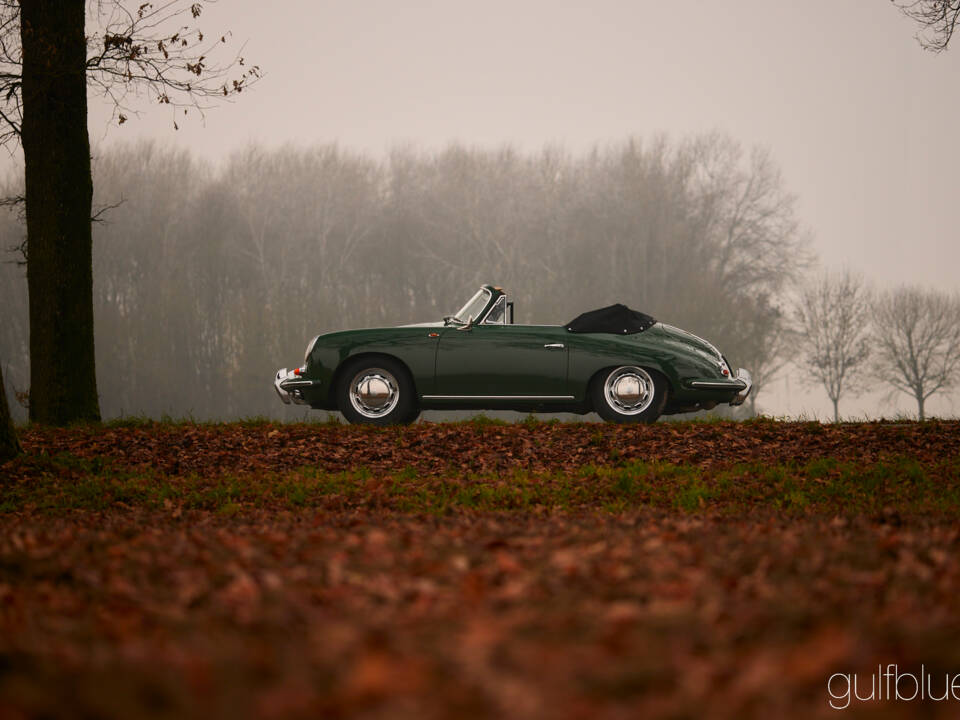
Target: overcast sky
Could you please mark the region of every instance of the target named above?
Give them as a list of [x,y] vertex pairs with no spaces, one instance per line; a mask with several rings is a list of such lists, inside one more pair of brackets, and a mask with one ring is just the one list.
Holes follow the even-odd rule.
[[[401,142],[433,149],[454,140],[489,147],[508,142],[527,150],[558,142],[576,151],[637,136],[665,133],[676,138],[717,129],[749,145],[767,146],[781,167],[786,186],[798,196],[799,213],[825,266],[849,265],[881,284],[911,282],[955,290],[960,253],[955,237],[955,173],[960,164],[960,145],[953,134],[960,123],[960,45],[938,56],[920,49],[914,37],[916,28],[886,0],[730,0],[719,2],[509,0],[462,1],[325,0],[222,0],[203,15],[201,27],[211,35],[227,29],[246,43],[245,56],[263,68],[266,77],[234,104],[208,112],[205,123],[186,121],[176,133],[170,115],[145,102],[143,118],[107,128],[107,109],[95,101],[91,110],[91,139],[100,150],[116,142],[147,136],[186,146],[215,161],[248,142],[338,143],[378,154]],[[780,410],[796,412],[806,409],[789,400]]]
[[94,106],[90,135],[101,148],[123,139],[148,136],[183,144],[215,160],[252,140],[268,143],[339,141],[343,146],[381,153],[400,142],[435,148],[454,140],[486,146],[510,143],[529,150],[560,141],[573,150],[661,132],[677,137],[719,128],[746,144],[767,146],[782,168],[786,185],[798,195],[800,215],[813,234],[816,248],[826,265],[850,264],[881,282],[915,281],[952,290],[960,253],[951,235],[955,200],[954,169],[960,166],[960,148],[953,135],[960,119],[960,46],[939,56],[922,50],[914,40],[915,27],[886,0],[733,0],[714,2],[512,0],[409,2],[389,0],[311,1],[222,0],[201,17],[209,35],[227,29],[246,42],[245,56],[262,67],[267,77],[236,103],[208,112],[205,124],[189,121],[173,132],[171,116],[146,102],[144,118],[107,130],[104,109]]

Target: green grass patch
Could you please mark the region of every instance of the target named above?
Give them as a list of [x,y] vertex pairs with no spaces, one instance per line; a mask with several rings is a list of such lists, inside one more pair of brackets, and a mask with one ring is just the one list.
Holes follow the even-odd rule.
[[103,424],[108,428],[132,429],[145,428],[151,428],[157,425],[157,421],[145,416],[123,416],[109,420]]
[[594,511],[618,513],[647,508],[686,513],[710,512],[741,513],[763,509],[780,513],[871,514],[892,506],[902,512],[960,514],[960,458],[953,457],[927,464],[907,456],[888,456],[865,465],[821,457],[802,464],[788,462],[773,465],[757,462],[712,468],[658,461],[637,461],[581,466],[568,471],[535,472],[520,468],[505,472],[424,474],[412,466],[377,474],[364,466],[343,472],[328,472],[311,465],[284,472],[237,474],[210,478],[197,475],[169,475],[153,469],[130,469],[103,457],[83,458],[67,454],[25,456],[12,463],[16,479],[0,483],[0,514],[28,511],[55,513],[75,509],[103,512],[125,508],[202,510],[230,517],[251,509],[320,510],[376,509],[381,511],[441,515],[457,512],[565,512]]

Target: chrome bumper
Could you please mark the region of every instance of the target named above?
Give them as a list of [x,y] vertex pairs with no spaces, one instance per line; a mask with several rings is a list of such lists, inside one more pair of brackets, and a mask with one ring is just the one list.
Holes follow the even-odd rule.
[[739,368],[737,372],[737,380],[743,383],[744,387],[729,404],[732,406],[738,406],[743,404],[750,393],[753,385],[751,374],[745,369]]
[[319,381],[304,379],[294,374],[292,370],[288,371],[285,367],[277,371],[274,381],[274,387],[278,395],[284,404],[308,404],[306,399],[303,396],[302,390],[319,384]]
[[728,403],[732,406],[738,406],[743,404],[752,389],[752,377],[747,369],[739,368],[736,377],[728,380],[712,380],[708,381],[700,380],[690,382],[690,387],[706,390],[736,390],[738,391],[734,398]]

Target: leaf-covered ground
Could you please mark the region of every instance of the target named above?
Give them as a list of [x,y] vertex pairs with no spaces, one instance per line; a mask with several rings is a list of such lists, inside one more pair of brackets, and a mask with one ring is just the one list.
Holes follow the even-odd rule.
[[865,463],[892,454],[908,454],[922,460],[960,456],[960,426],[959,422],[823,424],[760,420],[741,423],[661,423],[650,426],[620,426],[611,424],[542,422],[509,424],[483,420],[463,423],[419,423],[412,426],[384,429],[332,424],[205,424],[118,423],[106,428],[82,428],[71,431],[36,429],[24,433],[24,445],[31,450],[114,459],[129,468],[150,467],[168,474],[213,476],[234,473],[288,470],[308,464],[329,472],[363,468],[375,473],[413,467],[418,473],[432,475],[453,472],[503,472],[520,468],[530,470],[567,470],[587,464],[607,465],[629,460],[657,460],[706,467],[742,462],[801,462],[824,458]]
[[931,675],[936,693],[960,663],[960,422],[823,425],[763,421],[622,427],[590,424],[429,424],[384,430],[328,425],[140,425],[23,431],[27,456],[0,467],[0,717],[700,718],[806,717],[957,717],[960,702],[853,701],[845,711],[830,709],[826,682],[832,673],[857,674],[868,689],[878,664]]

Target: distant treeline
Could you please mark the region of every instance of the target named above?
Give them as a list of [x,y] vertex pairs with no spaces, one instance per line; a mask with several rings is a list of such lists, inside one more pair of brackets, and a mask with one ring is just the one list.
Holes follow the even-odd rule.
[[[805,267],[807,256],[794,212],[794,202],[767,153],[745,151],[724,135],[712,134],[681,142],[632,140],[577,156],[555,147],[536,153],[451,146],[435,153],[400,149],[379,160],[331,145],[317,147],[247,148],[214,167],[185,152],[144,144],[112,150],[95,160],[95,211],[105,208],[94,226],[94,281],[98,380],[103,416],[134,415],[216,418],[303,413],[283,409],[270,387],[276,367],[299,365],[307,341],[317,332],[434,320],[453,312],[483,281],[503,285],[516,301],[516,322],[563,323],[584,310],[619,301],[712,339],[737,364],[752,369],[759,387],[781,360],[784,317],[777,302],[783,287]],[[29,388],[27,293],[21,254],[7,251],[0,272],[0,353],[9,394]],[[0,217],[3,248],[21,245],[25,231],[14,211]],[[2,195],[18,194],[14,183]]]

